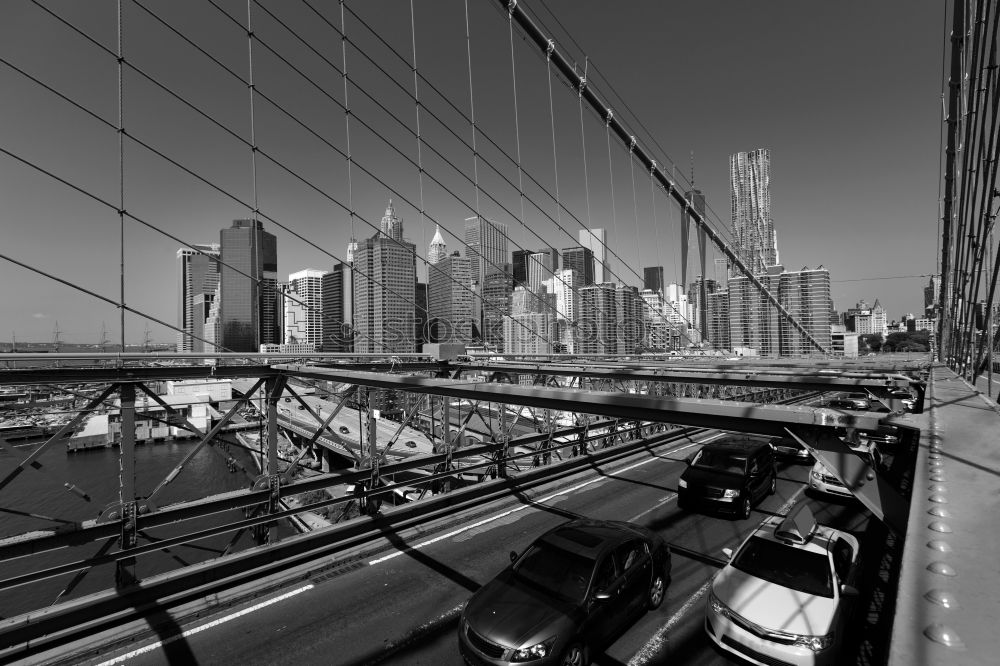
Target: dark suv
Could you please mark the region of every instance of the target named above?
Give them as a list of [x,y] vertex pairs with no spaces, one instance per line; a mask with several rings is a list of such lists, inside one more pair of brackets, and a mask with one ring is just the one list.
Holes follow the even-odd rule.
[[682,508],[705,507],[747,518],[753,505],[762,498],[776,491],[776,474],[775,449],[764,439],[728,437],[716,442],[707,444],[695,454],[680,478],[678,488],[678,505]]

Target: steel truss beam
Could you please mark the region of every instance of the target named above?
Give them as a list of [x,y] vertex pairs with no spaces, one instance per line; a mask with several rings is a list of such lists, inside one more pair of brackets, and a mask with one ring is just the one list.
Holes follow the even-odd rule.
[[638,380],[649,382],[673,382],[693,384],[718,384],[757,387],[790,388],[813,391],[831,391],[866,390],[880,397],[888,397],[888,390],[895,388],[906,388],[918,382],[901,374],[869,373],[863,372],[807,373],[778,369],[743,369],[707,368],[703,370],[694,368],[662,369],[651,367],[582,367],[578,365],[569,365],[541,363],[526,364],[522,363],[495,362],[462,364],[465,368],[482,372],[507,372],[519,374],[527,374],[598,378],[621,381]]
[[311,366],[277,365],[277,369],[294,375],[372,387],[424,393],[488,402],[504,402],[532,407],[577,412],[584,408],[589,413],[634,420],[743,431],[780,436],[785,434],[785,425],[806,426],[851,427],[876,430],[883,415],[871,412],[843,412],[824,408],[738,403],[716,400],[673,398],[546,387],[464,382],[420,377],[344,371],[333,368],[319,368]]

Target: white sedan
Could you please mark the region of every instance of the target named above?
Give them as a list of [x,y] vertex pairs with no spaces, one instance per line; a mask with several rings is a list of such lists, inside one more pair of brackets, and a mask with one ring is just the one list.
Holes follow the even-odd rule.
[[800,504],[787,517],[773,516],[747,538],[712,582],[706,613],[705,628],[709,636],[720,648],[754,664],[826,665],[838,663],[838,649],[843,639],[845,624],[858,593],[853,583],[857,574],[859,543],[852,535],[827,526],[818,525],[806,504]]

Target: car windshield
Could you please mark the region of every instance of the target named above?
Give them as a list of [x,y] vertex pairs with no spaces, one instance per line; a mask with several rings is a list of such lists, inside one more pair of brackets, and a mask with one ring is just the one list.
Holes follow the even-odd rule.
[[759,537],[752,536],[733,561],[734,567],[748,574],[785,587],[812,595],[832,598],[833,594],[831,573],[828,560],[824,554],[811,552]]
[[707,449],[702,449],[692,461],[692,465],[696,467],[703,468],[732,473],[741,474],[745,474],[747,459],[746,457],[723,451]]
[[588,584],[594,567],[594,560],[572,553],[542,542],[532,545],[514,565],[513,570],[518,577],[558,597],[575,602],[582,602],[586,596]]

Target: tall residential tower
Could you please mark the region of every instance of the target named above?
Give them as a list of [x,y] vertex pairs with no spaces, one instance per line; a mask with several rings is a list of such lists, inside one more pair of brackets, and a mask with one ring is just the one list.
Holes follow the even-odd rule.
[[737,255],[755,275],[765,274],[768,266],[778,265],[778,253],[771,209],[770,190],[770,154],[768,149],[760,149],[752,151],[736,153],[730,157],[732,227]]

